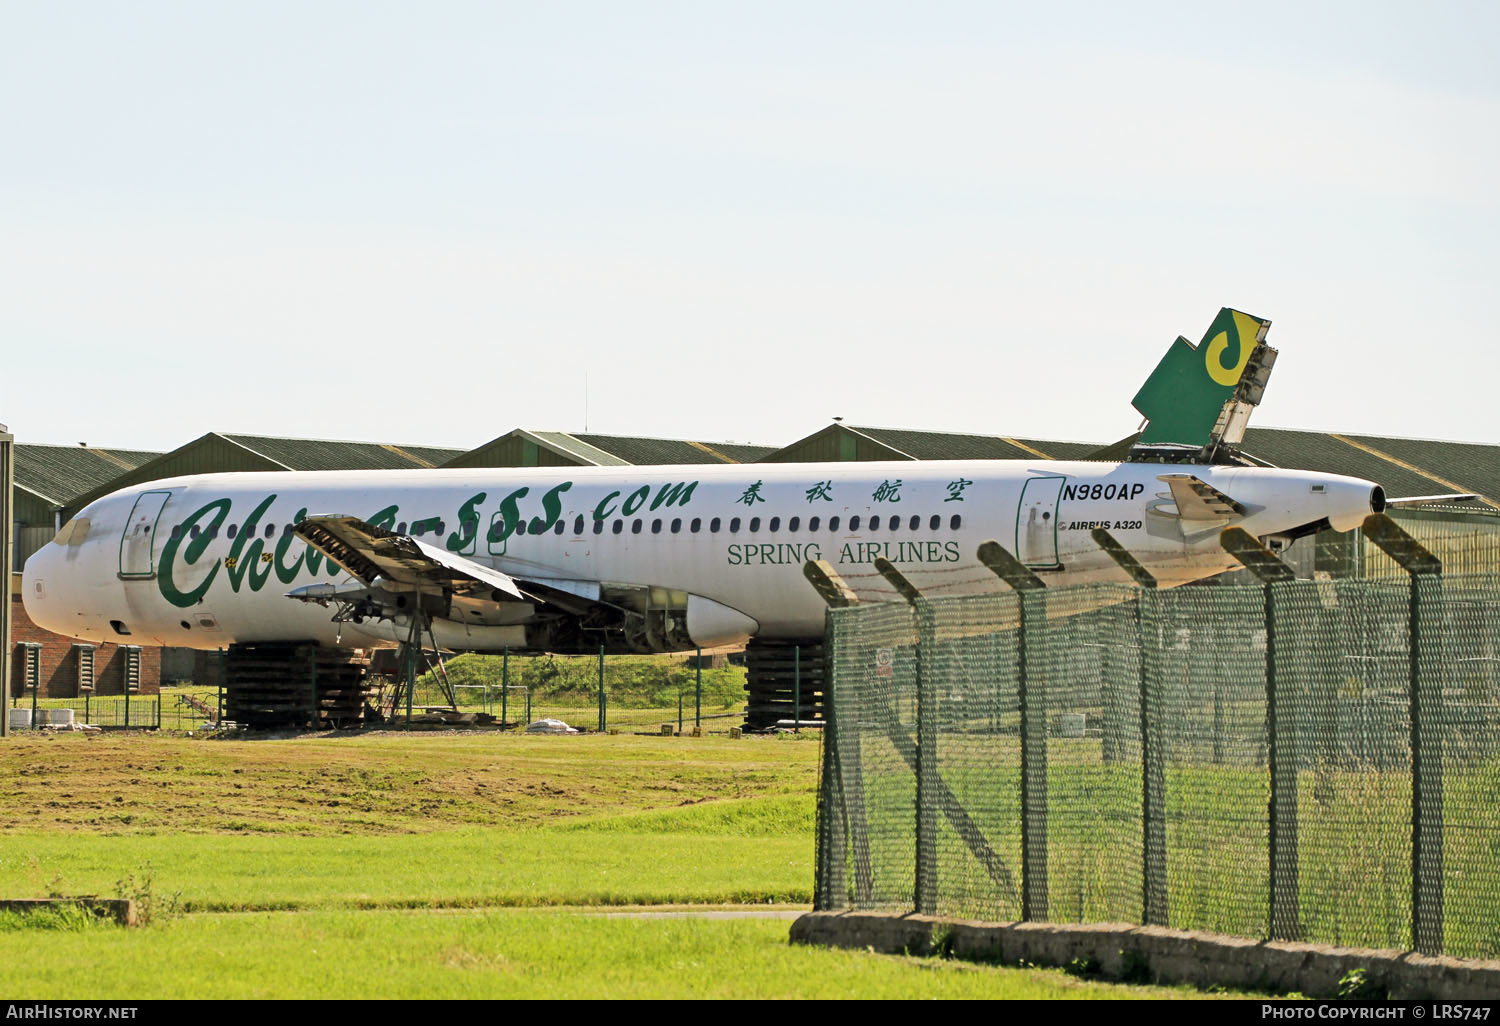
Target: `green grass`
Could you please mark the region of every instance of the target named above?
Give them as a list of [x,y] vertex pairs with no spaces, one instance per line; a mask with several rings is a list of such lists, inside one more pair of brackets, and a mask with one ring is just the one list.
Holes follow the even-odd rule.
[[485,910],[451,913],[384,911],[192,915],[144,930],[0,934],[0,991],[50,999],[271,998],[839,998],[1075,998],[1193,996],[1191,991],[1114,986],[1075,979],[1059,971],[1002,969],[937,959],[896,957],[788,944],[785,919],[641,918],[564,910]]
[[0,893],[22,897],[68,894],[111,894],[118,880],[149,865],[158,890],[177,894],[185,909],[230,910],[703,903],[811,902],[813,870],[810,798],[773,800],[767,817],[760,808],[690,808],[676,812],[612,818],[590,823],[524,829],[464,828],[417,834],[353,834],[330,837],[266,834],[130,834],[95,840],[73,834],[25,834],[0,836]]
[[150,734],[18,735],[0,749],[0,894],[15,897],[92,894],[149,900],[157,912],[151,925],[138,929],[40,919],[0,923],[0,992],[47,998],[258,997],[1053,997],[1154,996],[1171,993],[1087,983],[1062,974],[788,946],[786,919],[608,918],[604,909],[806,908],[812,899],[818,738],[541,737],[494,733],[372,733],[233,741]]

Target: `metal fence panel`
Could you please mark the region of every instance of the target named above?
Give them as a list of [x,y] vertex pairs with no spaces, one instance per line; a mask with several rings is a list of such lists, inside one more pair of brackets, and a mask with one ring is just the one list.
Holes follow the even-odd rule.
[[[1160,592],[1098,585],[1040,592],[851,607],[830,612],[832,730],[830,763],[839,775],[828,840],[843,856],[831,903],[899,911],[928,906],[941,915],[999,920],[1134,921],[1236,934],[1489,957],[1500,955],[1500,646],[1500,575],[1193,586]],[[938,753],[933,774],[919,787],[922,739]]]

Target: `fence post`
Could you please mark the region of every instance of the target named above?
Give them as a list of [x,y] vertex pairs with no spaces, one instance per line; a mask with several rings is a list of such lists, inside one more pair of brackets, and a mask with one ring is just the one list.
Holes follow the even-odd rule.
[[1045,921],[1048,917],[1049,891],[1048,874],[1047,697],[1041,650],[1046,634],[1045,582],[995,541],[988,541],[981,545],[978,554],[980,561],[1009,584],[1017,594],[1019,621],[1017,636],[1017,671],[1020,713],[1021,833],[1022,861],[1022,919],[1029,921]]
[[[128,671],[124,679],[124,727],[128,729],[130,725],[130,690],[128,676]],[[125,656],[122,651],[122,658]]]
[[1278,676],[1277,637],[1277,596],[1280,586],[1295,581],[1295,572],[1242,528],[1230,528],[1221,533],[1221,545],[1262,582],[1264,596],[1266,705],[1266,727],[1270,781],[1269,820],[1269,935],[1276,940],[1300,940],[1300,906],[1298,795],[1298,751],[1294,711],[1287,702],[1290,693]]
[[221,647],[218,651],[217,694],[217,713],[215,723],[223,721],[224,705],[225,661],[225,650]]
[[[836,829],[845,824],[845,817],[840,766],[837,750],[838,741],[831,672],[825,681],[824,706],[825,723],[822,738],[820,785],[817,798],[816,872],[815,878],[814,910],[829,911],[843,908],[848,902],[846,861],[847,827],[841,832]],[[825,665],[832,669],[833,633],[831,623],[825,612]]]
[[604,666],[605,646],[601,643],[598,660],[598,732],[604,732],[606,728],[606,699],[604,685]]
[[858,598],[827,561],[808,561],[804,566],[804,575],[831,611],[825,614],[825,666],[830,667],[825,694],[825,722],[821,786],[819,791],[818,856],[815,900],[822,911],[849,905],[847,853],[854,851],[855,903],[869,902],[873,891],[873,871],[869,861],[868,830],[863,799],[862,770],[856,733],[847,740],[851,756],[848,777],[850,792],[845,793],[845,766],[840,750],[845,744],[834,709],[834,658],[835,636],[833,610],[858,605]]
[[937,826],[941,803],[938,772],[939,701],[935,666],[936,648],[935,615],[930,604],[889,561],[880,556],[874,562],[875,567],[911,605],[917,621],[916,677],[917,709],[915,838],[916,848],[914,891],[916,913],[926,915],[937,914],[938,879]]
[[[1156,659],[1159,638],[1156,579],[1107,529],[1101,527],[1091,530],[1091,537],[1143,591],[1136,596],[1135,607],[1138,671],[1138,709],[1142,767],[1142,922],[1147,925],[1168,925],[1167,867],[1165,825],[1165,749],[1162,736],[1163,712],[1160,706],[1160,689],[1153,685],[1159,675]],[[1149,622],[1146,615],[1148,604],[1150,608]]]
[[506,646],[503,653],[502,666],[501,727],[505,728],[508,722],[507,714],[508,704],[508,646]]
[[1169,902],[1166,841],[1164,712],[1161,701],[1159,654],[1160,596],[1153,590],[1138,595],[1136,613],[1139,668],[1139,708],[1142,770],[1143,924],[1169,926]]
[[1437,616],[1442,598],[1441,562],[1385,514],[1373,514],[1364,521],[1363,530],[1366,536],[1396,561],[1409,575],[1409,726],[1412,757],[1411,816],[1412,944],[1417,951],[1431,955],[1440,954],[1443,948],[1444,898],[1443,861],[1443,755],[1441,730],[1444,718],[1439,668],[1441,660],[1442,624]]
[[[695,726],[701,730],[701,704],[702,682],[702,656],[701,647],[697,647],[695,697]],[[679,733],[682,725],[679,721]]]

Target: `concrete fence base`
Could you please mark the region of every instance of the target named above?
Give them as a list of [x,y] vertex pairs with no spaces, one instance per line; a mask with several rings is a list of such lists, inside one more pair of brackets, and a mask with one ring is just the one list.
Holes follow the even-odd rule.
[[851,911],[809,913],[796,920],[791,929],[792,942],[897,953],[944,955],[977,961],[1071,968],[1110,979],[1133,982],[1186,983],[1204,987],[1216,985],[1319,997],[1337,996],[1500,1000],[1500,962],[1434,957],[1414,953],[1247,939],[1223,935],[1120,924],[989,923],[914,915]]

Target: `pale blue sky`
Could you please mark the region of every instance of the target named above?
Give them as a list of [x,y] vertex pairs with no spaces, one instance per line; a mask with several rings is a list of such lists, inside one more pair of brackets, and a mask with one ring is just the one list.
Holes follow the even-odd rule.
[[1109,441],[1135,428],[1129,398],[1177,333],[1195,341],[1222,304],[1270,318],[1282,356],[1256,424],[1499,442],[1490,392],[1500,366],[1490,304],[1499,269],[1500,5],[1486,4],[546,3],[0,3],[0,303],[12,376],[0,416],[24,440],[169,449],[209,429],[473,446],[514,427],[581,430],[587,371],[591,430],[784,444],[841,415],[853,423]]

